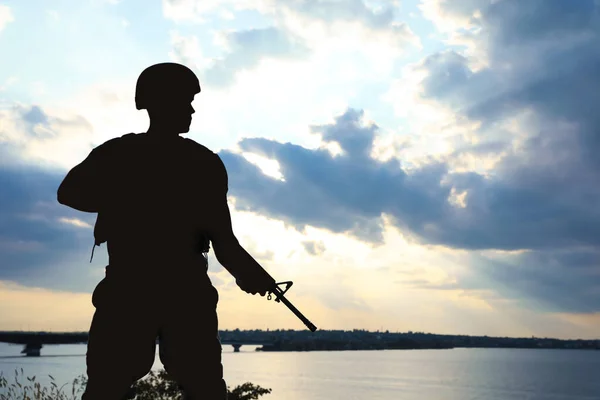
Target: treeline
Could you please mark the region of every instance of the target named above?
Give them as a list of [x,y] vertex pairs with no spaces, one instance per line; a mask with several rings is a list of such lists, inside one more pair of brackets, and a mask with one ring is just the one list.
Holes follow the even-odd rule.
[[220,332],[221,340],[251,341],[262,341],[270,344],[262,347],[264,351],[287,350],[305,351],[316,350],[356,350],[379,349],[439,349],[462,348],[543,348],[566,349],[600,349],[600,340],[584,340],[580,339],[568,340],[534,337],[524,338],[456,335],[445,335],[420,332],[399,332],[355,330],[350,331],[338,330],[321,330],[314,332],[290,330],[224,330]]
[[[219,330],[221,341],[256,343],[264,343],[262,350],[267,351],[285,350],[290,351],[335,350],[402,349],[439,349],[462,348],[541,348],[564,349],[600,349],[600,340],[564,339],[530,337],[526,338],[456,335],[448,335],[420,332],[401,332],[356,330],[319,330],[312,332],[305,330]],[[38,341],[45,344],[87,343],[87,332],[34,332],[14,331],[12,332],[0,332],[0,341],[15,343],[29,343]]]

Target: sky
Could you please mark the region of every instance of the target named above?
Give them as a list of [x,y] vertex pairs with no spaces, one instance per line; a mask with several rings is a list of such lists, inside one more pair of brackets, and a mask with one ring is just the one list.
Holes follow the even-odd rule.
[[[135,109],[134,94],[136,78],[149,65],[170,60],[192,67],[201,84],[189,137],[219,154],[229,173],[229,201],[234,231],[241,244],[278,281],[294,281],[286,297],[320,329],[414,331],[449,334],[600,339],[600,135],[600,68],[600,0],[530,0],[159,0],[0,1],[0,314],[0,330],[87,331],[93,314],[91,292],[102,278],[108,259],[103,245],[89,263],[95,214],[79,212],[58,204],[55,192],[68,170],[83,160],[96,145],[130,132],[143,133],[148,127],[148,114]],[[282,304],[242,292],[211,253],[209,275],[220,295],[218,310],[221,329],[305,329],[304,325]]]

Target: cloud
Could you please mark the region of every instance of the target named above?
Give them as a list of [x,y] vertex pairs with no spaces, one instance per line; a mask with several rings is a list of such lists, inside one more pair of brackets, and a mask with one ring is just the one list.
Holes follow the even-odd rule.
[[396,5],[388,4],[375,10],[362,0],[349,0],[344,2],[328,0],[320,0],[307,2],[300,0],[294,0],[288,1],[282,0],[272,1],[272,6],[276,13],[280,12],[289,14],[293,14],[297,17],[303,17],[315,21],[320,21],[327,24],[338,23],[359,23],[368,29],[372,32],[385,32],[403,41],[415,38],[406,24],[395,21],[395,17]]
[[[423,237],[429,242],[470,249],[494,248],[508,250],[529,249],[528,251],[496,257],[474,253],[470,269],[459,275],[454,282],[433,285],[424,283],[422,287],[471,290],[491,288],[505,298],[518,300],[537,310],[588,313],[600,310],[599,285],[600,190],[597,185],[600,175],[597,155],[600,148],[597,133],[600,127],[597,109],[600,77],[598,73],[599,5],[592,1],[571,2],[543,1],[520,2],[505,0],[495,2],[485,1],[423,2],[425,13],[450,38],[448,42],[463,45],[464,51],[456,49],[434,54],[411,67],[417,78],[413,100],[445,110],[451,117],[447,121],[469,121],[477,128],[463,131],[454,142],[461,143],[442,157],[451,172],[445,181],[464,196],[466,207],[455,210]],[[468,171],[457,172],[467,157],[482,162],[482,148],[495,160],[485,174]],[[402,79],[396,90],[402,90]]]
[[[215,40],[209,42],[208,35],[191,35],[182,31],[172,34],[170,58],[195,68],[204,90],[195,100],[196,120],[201,120],[201,128],[192,128],[191,138],[198,132],[200,140],[213,148],[232,148],[241,135],[275,138],[311,146],[306,133],[306,122],[330,117],[332,112],[341,112],[351,101],[369,110],[378,109],[378,96],[385,88],[398,60],[417,39],[407,26],[392,28],[396,23],[392,18],[393,8],[379,10],[359,2],[321,2],[315,5],[291,2],[273,3],[269,1],[255,5],[262,14],[252,10],[238,16],[235,30],[212,31]],[[185,8],[196,4],[201,13],[218,12],[218,7],[234,7],[228,2],[208,2],[180,1],[168,3],[181,9],[181,15],[193,15],[194,9]],[[251,2],[235,3],[235,10],[252,6]],[[258,18],[256,23],[249,24],[245,14]],[[314,10],[315,16],[306,14]]]
[[309,2],[298,0],[292,0],[284,2],[289,8],[294,10],[299,13],[312,16],[313,18],[329,22],[337,21],[341,20],[350,21],[358,20],[368,26],[376,29],[389,26],[394,20],[395,5],[389,4],[381,10],[375,10],[367,6],[363,0],[350,0],[345,2],[326,0],[320,0]]
[[[352,53],[361,47],[360,42],[370,42],[372,47],[362,46],[362,52],[369,54],[370,58],[385,58],[395,57],[397,52],[417,40],[406,24],[399,24],[393,21],[393,12],[391,8],[382,13],[375,13],[359,1],[351,4],[333,2],[291,4],[287,2],[277,5],[274,15],[274,25],[264,28],[241,29],[236,31],[225,31],[217,33],[216,40],[225,51],[224,55],[211,61],[202,57],[199,43],[197,37],[193,36],[186,37],[172,34],[172,58],[198,69],[207,84],[221,87],[230,85],[238,72],[254,69],[263,60],[270,59],[293,60],[307,60],[318,48],[329,53],[333,49]],[[389,64],[389,60],[384,60],[383,65]]]
[[[399,80],[392,93],[403,94],[403,83],[412,84],[413,99],[417,106],[428,104],[446,113],[443,122],[455,126],[471,124],[473,128],[459,130],[452,140],[450,150],[439,159],[447,164],[451,173],[445,179],[457,192],[463,194],[466,207],[452,210],[426,237],[431,242],[466,248],[539,249],[543,248],[598,245],[598,213],[595,206],[600,198],[596,183],[598,179],[598,118],[593,106],[597,101],[600,77],[595,66],[598,62],[598,33],[595,20],[585,16],[597,13],[590,2],[573,3],[569,7],[560,2],[530,2],[526,5],[512,1],[486,2],[480,1],[434,2],[424,3],[439,8],[434,20],[438,24],[450,19],[478,26],[479,30],[471,36],[479,43],[485,43],[487,65],[482,67],[469,56],[451,50],[431,55],[412,67],[413,81]],[[518,25],[522,27],[518,43],[510,38]],[[488,163],[484,168],[465,170],[465,166]],[[565,12],[569,20],[554,24],[547,22],[564,18]]]
[[220,155],[230,173],[231,193],[236,199],[236,207],[243,210],[251,210],[276,218],[280,218],[302,230],[308,225],[326,228],[337,233],[347,233],[372,243],[382,243],[382,213],[388,213],[397,217],[402,223],[415,226],[425,224],[444,210],[449,189],[439,185],[445,169],[443,165],[430,165],[409,175],[402,170],[396,160],[381,162],[368,157],[377,126],[361,124],[362,112],[351,109],[337,118],[334,124],[312,127],[313,132],[321,132],[323,140],[337,142],[345,154],[333,157],[327,149],[312,150],[288,143],[284,144],[264,139],[243,139],[239,144],[241,150],[278,161],[285,182],[268,177],[241,156],[227,150],[221,151]]
[[223,57],[208,62],[201,57],[197,37],[188,37],[174,36],[172,40],[174,47],[172,55],[175,59],[187,65],[195,66],[200,69],[201,78],[208,86],[222,87],[230,85],[234,80],[237,73],[255,68],[264,59],[300,59],[306,56],[309,52],[300,39],[283,29],[272,27],[266,28],[242,30],[238,31],[222,32],[218,35],[219,41],[227,51]]
[[2,257],[0,261],[0,280],[7,280],[30,286],[40,286],[56,289],[89,290],[94,287],[89,270],[81,267],[86,262],[93,240],[91,228],[94,223],[94,215],[77,212],[59,204],[56,199],[57,188],[66,174],[64,165],[68,163],[70,168],[82,160],[77,156],[91,147],[86,130],[91,129],[86,120],[77,116],[57,116],[38,106],[14,105],[0,111],[0,184],[0,246]]
[[[323,52],[338,52],[345,55],[353,55],[362,54],[369,59],[376,60],[374,67],[377,72],[387,74],[392,71],[391,62],[404,54],[412,46],[421,47],[420,38],[412,31],[407,23],[396,20],[396,5],[391,4],[375,9],[362,0],[340,1],[323,0],[310,2],[302,1],[275,1],[271,2],[266,15],[272,15],[276,22],[282,25],[304,40],[313,51],[319,54]],[[360,64],[356,58],[351,63]]]
[[389,28],[394,22],[394,14],[397,6],[390,4],[374,9],[362,0],[349,0],[345,1],[327,0],[306,1],[302,0],[177,0],[163,0],[163,12],[166,18],[178,21],[183,20],[190,20],[198,22],[202,22],[205,15],[215,11],[231,10],[235,11],[244,10],[255,10],[267,15],[272,14],[277,15],[284,11],[289,11],[329,23],[340,21],[358,21],[373,29]]
[[25,163],[43,165],[50,169],[69,168],[83,159],[82,154],[92,149],[92,126],[83,116],[54,112],[49,112],[37,105],[26,105],[18,103],[12,103],[0,108],[0,151],[3,155],[0,165]]
[[29,286],[39,286],[62,290],[82,290],[91,289],[91,278],[88,271],[84,268],[93,240],[92,232],[89,227],[95,222],[92,215],[82,215],[59,204],[56,200],[56,192],[63,176],[34,167],[21,167],[0,167],[0,183],[3,188],[0,195],[0,246],[2,257],[0,264],[0,280],[8,280]]
[[11,9],[9,6],[0,4],[0,33],[9,23],[14,21],[14,17],[12,13]]
[[277,30],[285,29],[310,42],[310,48],[314,47],[324,40],[329,42],[334,36],[338,41],[343,40],[359,41],[367,39],[377,48],[384,42],[390,49],[401,49],[410,44],[419,44],[419,39],[410,29],[407,24],[395,20],[396,4],[374,9],[361,0],[342,1],[322,0],[308,2],[299,0],[252,0],[242,1],[220,0],[207,1],[191,0],[163,0],[163,10],[165,17],[176,21],[189,20],[201,23],[206,15],[219,10],[252,10],[272,19]]
[[[283,220],[300,230],[310,226],[327,229],[335,233],[352,235],[360,240],[374,244],[383,244],[384,216],[388,216],[396,227],[423,243],[470,250],[500,249],[505,250],[532,250],[503,262],[475,256],[471,263],[474,275],[461,274],[454,283],[433,285],[415,281],[420,287],[478,290],[496,289],[507,298],[525,298],[528,307],[550,310],[586,312],[598,310],[598,264],[591,264],[582,270],[574,260],[595,260],[592,256],[597,249],[600,225],[594,206],[598,202],[586,203],[582,194],[597,196],[598,191],[591,181],[568,180],[549,164],[553,159],[533,140],[527,152],[511,154],[491,178],[472,172],[451,172],[448,163],[432,162],[410,170],[403,169],[397,160],[379,161],[371,156],[374,139],[378,133],[377,125],[363,122],[363,112],[350,109],[331,124],[312,126],[312,132],[320,134],[324,142],[336,142],[342,152],[336,156],[324,148],[310,150],[301,146],[258,138],[244,139],[238,143],[241,150],[278,162],[284,181],[269,177],[239,154],[224,149],[220,154],[230,174],[230,194],[236,198],[236,208]],[[452,192],[466,193],[461,204],[451,203]],[[554,270],[540,267],[546,262],[554,263]],[[564,189],[557,194],[555,185],[561,185]],[[582,248],[591,248],[592,252],[586,255]],[[529,158],[530,152],[534,152],[539,158]],[[575,297],[573,290],[582,289]],[[560,277],[569,273],[569,279]]]
[[207,62],[204,58],[199,45],[198,39],[195,35],[187,36],[183,36],[176,32],[170,32],[170,42],[172,49],[169,53],[169,55],[173,61],[183,64],[193,69],[201,70]]
[[[478,193],[488,193],[489,215],[503,216],[503,220],[477,215],[478,224],[489,232],[492,227],[506,238],[513,235],[511,248],[517,248],[517,242],[523,243],[523,248],[580,245],[597,245],[598,221],[597,206],[600,194],[596,184],[600,175],[596,155],[600,149],[597,133],[600,123],[593,105],[597,104],[600,85],[600,76],[595,66],[598,62],[598,31],[595,19],[588,17],[599,13],[593,2],[527,2],[527,5],[510,1],[501,1],[480,10],[481,38],[488,42],[489,66],[478,71],[471,70],[468,59],[452,52],[431,56],[422,63],[428,75],[423,82],[423,98],[450,108],[457,114],[480,123],[479,143],[496,141],[505,151],[501,160],[494,168],[495,179],[464,182],[467,176],[457,177],[455,183],[468,192],[467,199],[482,205],[484,200]],[[513,133],[498,129],[499,125],[525,112],[529,115]],[[510,38],[519,29],[519,43]]]
[[491,0],[461,0],[449,2],[445,0],[421,0],[420,8],[424,16],[433,21],[437,28],[445,32],[458,29],[466,29],[472,27],[476,20],[476,16],[479,10],[492,2]]
[[322,242],[310,241],[304,241],[303,244],[306,251],[310,254],[314,256],[318,256],[322,254],[326,249],[325,244]]
[[533,251],[496,260],[490,260],[488,265],[483,269],[472,269],[480,272],[487,278],[493,281],[497,292],[505,298],[519,300],[526,298],[531,308],[543,311],[555,311],[567,313],[595,313],[600,312],[600,249],[574,249],[565,250]]
[[60,222],[83,228],[93,228],[93,226],[88,223],[77,218],[69,218],[63,217],[59,219],[59,223]]
[[452,291],[465,290],[478,295],[496,309],[508,301],[522,308],[543,313],[547,312],[590,314],[600,312],[600,250],[596,248],[574,248],[561,250],[529,251],[514,252],[488,251],[471,253],[464,268],[454,270],[453,278],[439,282],[433,282],[427,279],[412,279],[407,282],[410,286],[434,290]]
[[200,1],[196,0],[162,0],[163,13],[166,18],[176,21],[192,21],[198,23],[205,23],[205,14],[215,11],[223,7],[227,8],[235,6],[239,9],[245,9],[252,8],[257,1],[251,0],[204,0]]
[[[231,173],[232,194],[237,198],[239,207],[283,219],[301,229],[305,225],[324,227],[338,233],[349,233],[371,243],[381,242],[381,216],[386,213],[395,219],[397,227],[410,230],[425,242],[467,249],[520,249],[595,244],[600,224],[589,224],[593,214],[588,213],[576,195],[566,194],[549,196],[555,182],[553,172],[544,165],[540,167],[540,173],[546,170],[545,180],[539,180],[533,188],[534,178],[542,178],[522,168],[507,176],[501,175],[488,179],[476,173],[465,172],[451,173],[445,163],[433,162],[410,171],[405,171],[395,159],[382,162],[370,157],[378,127],[374,125],[361,126],[362,113],[352,109],[337,118],[335,124],[312,127],[313,132],[320,132],[324,142],[337,142],[344,153],[335,157],[325,149],[310,150],[296,145],[255,138],[240,140],[239,147],[244,151],[277,161],[285,181],[274,180],[230,150],[220,154]],[[449,203],[452,192],[465,193],[461,207]],[[517,187],[513,178],[518,172],[523,184]],[[517,155],[510,165],[520,166]],[[591,194],[598,192],[585,186],[584,190]]]
[[208,83],[217,86],[223,86],[232,82],[236,72],[253,68],[258,65],[261,59],[269,58],[290,59],[299,59],[305,57],[309,52],[300,39],[282,29],[270,27],[268,28],[229,32],[222,34],[222,40],[228,50],[226,56],[216,61],[204,74]]

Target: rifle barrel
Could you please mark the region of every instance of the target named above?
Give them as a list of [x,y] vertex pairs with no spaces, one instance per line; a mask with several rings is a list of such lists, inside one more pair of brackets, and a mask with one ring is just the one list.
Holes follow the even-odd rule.
[[306,325],[311,332],[315,332],[318,328],[302,314],[288,299],[286,299],[280,289],[277,286],[273,292],[276,296],[278,300],[282,302]]

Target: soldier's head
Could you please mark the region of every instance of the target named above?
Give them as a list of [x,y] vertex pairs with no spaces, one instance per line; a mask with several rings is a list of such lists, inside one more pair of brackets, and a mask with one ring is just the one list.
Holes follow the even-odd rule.
[[159,126],[170,133],[184,133],[189,131],[192,115],[195,111],[191,104],[196,94],[200,92],[200,86],[199,81],[194,72],[184,65],[173,63],[159,63],[146,68],[140,75],[137,81],[135,97],[136,106],[137,110],[146,109],[149,115],[151,125]]

